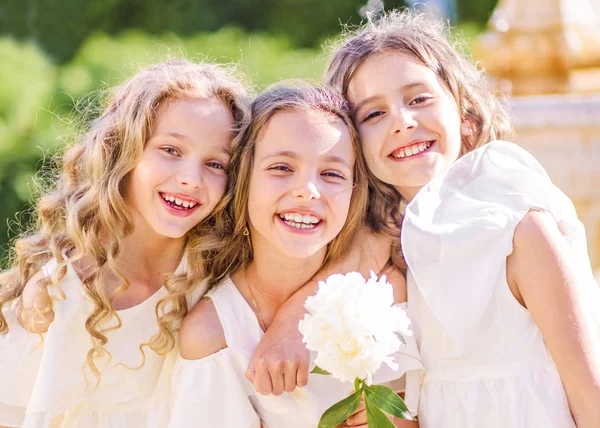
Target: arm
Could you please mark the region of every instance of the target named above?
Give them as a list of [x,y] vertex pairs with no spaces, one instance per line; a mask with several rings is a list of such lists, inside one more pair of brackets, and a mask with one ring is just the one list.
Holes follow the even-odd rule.
[[187,360],[197,360],[206,357],[219,351],[227,347],[223,329],[219,318],[211,299],[205,297],[197,303],[183,320],[179,335],[180,345],[180,353],[181,357]]
[[574,418],[579,428],[595,427],[600,417],[600,346],[585,309],[586,301],[586,292],[593,286],[591,277],[584,269],[580,269],[574,253],[552,218],[546,214],[532,211],[526,215],[517,227],[514,237],[513,253],[507,258],[507,277],[513,293],[530,312],[542,334],[560,374]]
[[180,353],[172,379],[171,410],[169,428],[187,428],[194,420],[202,426],[217,427],[260,427],[260,420],[247,394],[247,382],[243,375],[242,364],[236,356],[236,352],[229,352],[222,325],[211,299],[203,298],[184,319],[180,332]]
[[367,277],[372,269],[379,273],[390,258],[391,238],[386,236],[376,236],[365,229],[348,252],[346,258],[322,271],[312,280],[294,294],[282,307],[278,312],[271,326],[265,334],[256,349],[246,374],[247,378],[252,381],[258,393],[280,395],[285,391],[291,392],[298,386],[305,386],[308,380],[309,353],[302,342],[302,337],[297,327],[306,312],[304,306],[307,297],[315,294],[318,289],[318,281],[326,279],[330,274],[357,271]]

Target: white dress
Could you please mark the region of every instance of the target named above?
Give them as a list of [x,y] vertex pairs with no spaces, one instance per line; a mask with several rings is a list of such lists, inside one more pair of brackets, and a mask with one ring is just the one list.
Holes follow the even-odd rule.
[[[349,383],[344,384],[328,376],[310,374],[307,386],[279,396],[264,396],[256,393],[253,386],[244,376],[255,349],[263,334],[254,312],[231,280],[227,279],[218,287],[206,294],[213,302],[224,331],[227,347],[207,357],[197,360],[187,360],[179,357],[173,374],[173,412],[169,428],[215,427],[256,428],[262,427],[267,428],[299,428],[316,427],[323,412],[336,402],[347,397],[354,387]],[[397,373],[386,366],[376,373],[374,383],[388,382],[399,378],[407,372],[405,388],[407,406],[414,411],[418,404],[418,392],[422,374],[422,365],[416,352],[416,346],[413,341],[412,346],[405,346],[400,351],[408,354],[395,356],[400,369]]]
[[552,183],[544,170],[530,154],[517,145],[500,141],[490,143],[460,158],[444,175],[433,180],[407,205],[402,230],[402,248],[409,268],[408,287],[408,304],[426,373],[421,390],[419,412],[421,428],[575,428],[561,380],[541,335],[529,312],[519,304],[510,291],[506,278],[506,257],[511,253],[514,230],[525,214],[532,208],[544,209],[558,221],[565,220],[575,228],[571,243],[578,252],[581,272],[587,280],[584,285],[590,294],[590,302],[600,303],[599,289],[593,278],[586,247],[585,232],[569,199]]
[[[0,426],[31,428],[83,427],[88,428],[128,428],[165,427],[156,424],[169,410],[162,392],[168,390],[172,366],[178,351],[174,350],[166,357],[157,354],[145,347],[146,363],[140,370],[131,370],[123,366],[139,367],[143,359],[138,345],[148,341],[158,330],[155,309],[157,302],[168,294],[164,287],[139,305],[117,312],[123,325],[116,330],[107,332],[108,341],[105,347],[112,355],[112,361],[97,358],[96,363],[101,371],[101,382],[96,390],[96,379],[87,367],[84,375],[84,364],[91,345],[90,336],[84,325],[93,305],[86,295],[81,282],[72,266],[68,264],[68,270],[60,285],[66,296],[65,300],[54,300],[55,317],[44,336],[26,331],[16,319],[14,305],[4,310],[9,324],[9,333],[0,336]],[[193,305],[204,291],[202,285],[188,299],[188,304]],[[55,259],[42,268],[47,278],[57,264]],[[178,271],[185,269],[185,259],[179,266]],[[49,292],[57,292],[51,287]]]

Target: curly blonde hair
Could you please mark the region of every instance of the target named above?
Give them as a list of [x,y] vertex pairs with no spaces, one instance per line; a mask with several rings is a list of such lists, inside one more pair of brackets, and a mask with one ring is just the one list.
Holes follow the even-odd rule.
[[[365,24],[356,30],[346,32],[335,47],[324,76],[325,83],[332,86],[347,97],[350,83],[357,69],[365,60],[373,55],[387,51],[399,51],[415,58],[433,71],[449,90],[456,102],[462,119],[468,121],[472,128],[472,135],[462,137],[461,156],[492,140],[510,138],[513,133],[509,118],[502,105],[487,86],[484,75],[477,69],[476,65],[464,55],[458,43],[453,43],[447,26],[443,21],[430,19],[426,15],[410,10],[386,12],[376,18],[369,18]],[[376,179],[376,184],[370,188],[370,197],[367,221],[373,230],[394,233],[394,225],[399,225],[401,221],[401,196],[393,186]]]
[[[231,112],[233,119],[232,140],[248,121],[250,111],[245,89],[230,68],[181,60],[163,62],[141,71],[126,82],[112,90],[101,115],[93,121],[73,146],[66,150],[62,159],[62,172],[53,189],[40,198],[36,207],[37,226],[34,232],[17,240],[11,255],[12,267],[0,275],[0,334],[8,333],[8,324],[2,313],[3,306],[20,297],[28,281],[51,259],[56,259],[57,265],[50,278],[40,284],[56,288],[60,300],[66,298],[59,285],[69,265],[90,256],[97,267],[81,278],[86,294],[95,306],[86,320],[86,328],[91,337],[92,347],[88,353],[86,364],[100,382],[100,373],[94,359],[106,355],[107,331],[121,327],[121,320],[111,304],[114,296],[108,296],[101,281],[109,272],[124,280],[123,290],[129,287],[129,283],[120,272],[115,261],[122,247],[122,240],[133,231],[134,225],[123,196],[128,176],[138,163],[148,139],[160,105],[169,100],[185,97],[218,100]],[[205,270],[204,256],[221,243],[211,233],[225,204],[219,203],[213,213],[187,233],[185,250],[188,268],[186,272],[172,275],[163,283],[169,295],[159,301],[155,309],[159,332],[140,347],[145,363],[144,345],[162,355],[172,349],[175,343],[175,332],[188,310],[186,297],[203,278]],[[110,319],[117,319],[116,327],[105,327]]]
[[224,213],[221,224],[223,228],[218,232],[225,243],[213,260],[207,273],[209,288],[219,283],[226,277],[247,266],[253,259],[253,252],[250,235],[243,233],[249,223],[248,204],[251,176],[254,163],[255,147],[270,119],[276,114],[283,111],[319,112],[339,118],[348,128],[355,158],[353,173],[354,184],[347,219],[340,233],[329,243],[322,267],[339,260],[350,246],[356,234],[364,223],[368,199],[367,183],[370,177],[362,152],[357,133],[351,119],[349,106],[337,92],[329,88],[309,85],[301,82],[282,82],[259,95],[251,104],[252,117],[250,125],[235,139],[231,165],[230,180],[223,201],[228,203],[228,208]]

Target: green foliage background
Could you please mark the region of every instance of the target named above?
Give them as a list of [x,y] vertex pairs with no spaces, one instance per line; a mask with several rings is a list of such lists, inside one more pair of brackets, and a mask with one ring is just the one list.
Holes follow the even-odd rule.
[[[321,48],[325,41],[339,33],[340,24],[359,24],[359,10],[366,0],[35,0],[0,0],[0,269],[6,262],[3,256],[10,242],[29,223],[29,203],[34,202],[39,182],[33,179],[35,172],[48,165],[53,154],[70,142],[81,118],[81,111],[75,107],[95,100],[100,91],[126,79],[142,66],[168,58],[185,56],[189,58],[238,63],[258,89],[282,79],[298,77],[319,80],[328,56]],[[496,0],[458,0],[459,27],[468,39],[483,29]],[[402,0],[386,0],[386,9],[403,6]]]

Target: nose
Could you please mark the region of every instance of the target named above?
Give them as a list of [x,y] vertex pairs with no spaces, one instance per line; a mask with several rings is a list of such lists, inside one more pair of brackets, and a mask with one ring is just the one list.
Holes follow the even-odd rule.
[[307,200],[315,199],[319,199],[321,195],[316,186],[314,180],[308,179],[301,179],[292,192],[292,196],[296,198],[301,198]]
[[196,163],[192,164],[191,163],[186,165],[182,165],[182,168],[178,172],[177,179],[180,184],[190,189],[197,189],[203,184],[202,166]]
[[415,118],[415,113],[405,108],[401,107],[396,110],[395,115],[394,121],[392,125],[391,134],[397,134],[411,130],[417,128],[417,122]]

